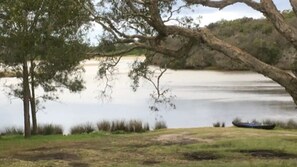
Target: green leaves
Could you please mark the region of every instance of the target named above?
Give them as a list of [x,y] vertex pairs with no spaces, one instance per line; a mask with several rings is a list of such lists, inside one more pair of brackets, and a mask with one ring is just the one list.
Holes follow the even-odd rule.
[[[90,14],[83,6],[72,0],[1,0],[0,5],[0,62],[16,70],[15,73],[22,73],[23,69],[18,67],[24,62],[30,62],[31,65],[27,68],[31,68],[29,76],[30,82],[35,84],[30,89],[34,89],[39,86],[43,87],[45,92],[56,91],[61,88],[66,88],[74,92],[84,89],[82,77],[80,75],[83,70],[78,67],[80,61],[84,59],[87,46],[83,42],[83,36],[88,28],[90,18]],[[19,88],[13,87],[19,95],[23,92],[21,84]],[[91,3],[89,0],[80,0],[81,4]]]

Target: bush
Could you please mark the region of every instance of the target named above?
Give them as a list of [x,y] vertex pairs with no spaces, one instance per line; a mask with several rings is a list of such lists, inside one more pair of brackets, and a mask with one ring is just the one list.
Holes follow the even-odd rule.
[[162,129],[167,129],[167,126],[165,121],[158,121],[156,122],[155,123],[155,129],[154,127],[155,130]]
[[38,125],[38,133],[36,134],[41,135],[52,135],[63,134],[63,129],[61,125],[45,124],[41,125]]
[[90,123],[84,123],[86,124],[82,124],[71,127],[70,132],[70,134],[79,134],[86,133],[90,133],[94,131],[95,131],[95,130],[94,126]]

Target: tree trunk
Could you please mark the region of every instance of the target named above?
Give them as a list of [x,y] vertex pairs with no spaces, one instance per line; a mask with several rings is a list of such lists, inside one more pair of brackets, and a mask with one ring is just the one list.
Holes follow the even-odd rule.
[[23,98],[24,116],[24,134],[25,138],[29,138],[31,135],[30,118],[30,108],[29,104],[30,98],[29,81],[29,77],[27,61],[25,60],[24,59],[23,66]]
[[37,114],[36,107],[35,90],[35,80],[34,71],[35,65],[33,61],[31,60],[30,72],[31,80],[31,90],[30,101],[31,107],[32,123],[32,134],[35,135],[38,133],[37,121],[36,112]]

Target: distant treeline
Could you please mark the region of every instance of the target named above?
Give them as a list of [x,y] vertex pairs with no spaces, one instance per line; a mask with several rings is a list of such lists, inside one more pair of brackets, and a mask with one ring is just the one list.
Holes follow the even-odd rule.
[[[259,59],[267,63],[272,64],[276,64],[280,58],[282,51],[290,48],[291,46],[284,37],[277,32],[271,23],[266,19],[261,19],[244,18],[240,19],[231,21],[227,21],[223,20],[216,23],[213,23],[207,26],[210,30],[220,38],[232,44],[237,46],[255,56]],[[297,27],[297,21],[294,17],[294,13],[289,11],[283,11],[284,15],[289,22]]]

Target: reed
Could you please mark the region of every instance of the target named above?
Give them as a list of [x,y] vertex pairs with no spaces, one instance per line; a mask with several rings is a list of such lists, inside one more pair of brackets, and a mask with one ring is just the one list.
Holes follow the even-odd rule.
[[129,129],[125,121],[123,120],[115,120],[111,122],[111,132],[121,131],[126,132],[130,131],[129,130]]
[[142,125],[142,121],[138,120],[130,120],[128,124],[127,122],[127,128],[129,132],[143,132],[144,130],[143,126]]
[[279,121],[267,119],[263,121],[261,121],[265,124],[276,124],[276,127],[284,129],[297,129],[297,122],[291,119],[287,121]]
[[110,132],[111,130],[111,122],[106,120],[104,120],[102,121],[97,123],[97,127],[98,131],[103,131]]
[[23,129],[19,127],[6,127],[2,133],[0,134],[3,135],[23,135]]
[[94,126],[90,123],[84,123],[86,124],[82,124],[71,127],[70,132],[70,134],[77,134],[90,133],[94,131],[95,131],[95,130]]
[[155,128],[153,129],[157,130],[162,129],[167,129],[167,125],[165,121],[156,121],[155,124]]
[[103,131],[116,133],[114,132],[129,132],[138,133],[148,131],[150,130],[150,127],[148,123],[144,124],[143,124],[141,120],[135,120],[133,119],[129,121],[121,120],[116,120],[110,121],[104,120],[97,123],[97,127],[98,131]]
[[60,134],[59,135],[63,134],[63,129],[61,125],[47,124],[41,124],[43,125],[38,125],[38,135],[56,135]]

